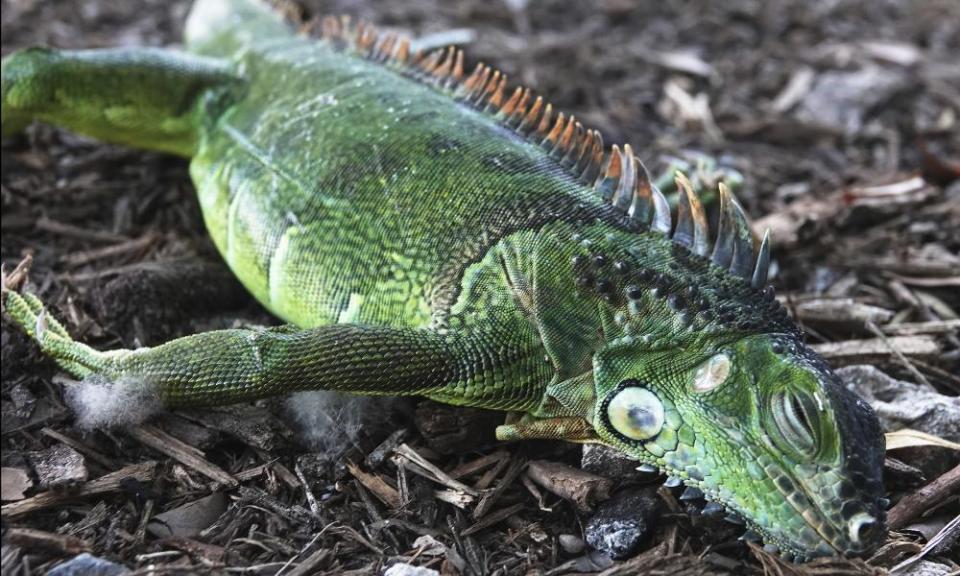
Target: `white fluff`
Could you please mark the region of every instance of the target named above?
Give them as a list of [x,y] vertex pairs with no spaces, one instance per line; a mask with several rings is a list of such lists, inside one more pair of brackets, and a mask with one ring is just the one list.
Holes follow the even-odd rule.
[[356,443],[362,428],[382,424],[392,410],[391,405],[395,399],[384,397],[358,397],[335,392],[318,390],[299,392],[289,395],[286,404],[300,430],[301,438],[312,450],[332,456],[338,455]]
[[130,378],[122,378],[113,382],[97,374],[76,383],[65,385],[65,398],[75,413],[78,427],[87,430],[139,424],[163,408],[154,386],[142,380]]

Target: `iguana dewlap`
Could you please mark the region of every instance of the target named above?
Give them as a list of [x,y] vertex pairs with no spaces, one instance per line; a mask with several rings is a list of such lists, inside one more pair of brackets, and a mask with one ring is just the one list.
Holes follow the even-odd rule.
[[867,553],[884,538],[882,433],[871,408],[843,388],[824,362],[804,345],[799,331],[766,287],[770,240],[756,243],[743,211],[729,190],[721,189],[719,229],[711,235],[700,199],[681,175],[676,218],[629,146],[605,148],[600,136],[524,89],[509,89],[502,73],[482,65],[465,74],[462,52],[452,49],[416,56],[407,42],[337,18],[322,21],[322,40],[299,35],[274,11],[251,0],[199,0],[187,24],[186,51],[135,49],[81,51],[25,50],[2,60],[3,135],[12,135],[37,118],[106,140],[188,156],[207,228],[228,265],[256,298],[289,325],[267,329],[235,329],[196,334],[148,349],[99,352],[73,340],[32,295],[8,293],[7,311],[65,370],[91,381],[108,382],[170,407],[215,405],[316,388],[364,394],[421,395],[448,403],[520,412],[524,418],[497,431],[501,439],[550,438],[605,444],[670,475],[745,518],[749,526],[788,558]]

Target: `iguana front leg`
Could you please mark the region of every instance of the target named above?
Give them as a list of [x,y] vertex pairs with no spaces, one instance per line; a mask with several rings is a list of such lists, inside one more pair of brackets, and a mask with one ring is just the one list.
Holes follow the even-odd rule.
[[[340,324],[308,329],[286,326],[262,329],[233,329],[194,334],[155,347],[132,350],[98,351],[69,337],[65,329],[45,311],[37,297],[10,291],[6,296],[6,310],[10,317],[38,342],[43,351],[74,376],[93,382],[109,383],[118,392],[141,401],[169,408],[211,406],[278,395],[300,390],[323,389],[370,395],[414,395],[441,396],[454,403],[475,406],[512,404],[513,409],[527,409],[522,398],[534,398],[529,387],[543,377],[532,364],[536,357],[526,354],[522,346],[502,338],[494,345],[480,333],[465,337],[445,336],[428,330]],[[105,422],[86,422],[94,426]]]

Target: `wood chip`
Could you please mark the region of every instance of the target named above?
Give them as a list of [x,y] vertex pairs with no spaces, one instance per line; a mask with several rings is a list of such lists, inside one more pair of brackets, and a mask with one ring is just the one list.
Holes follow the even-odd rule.
[[74,536],[57,534],[33,529],[12,527],[5,531],[4,536],[5,545],[8,542],[25,549],[34,551],[38,550],[64,556],[72,556],[93,550],[88,542]]
[[573,503],[582,512],[590,511],[596,502],[609,498],[613,484],[612,480],[561,463],[542,460],[530,461],[526,474],[536,483],[545,489]]
[[513,483],[520,474],[526,464],[525,458],[515,455],[511,458],[509,466],[495,488],[485,493],[472,514],[474,519],[478,520],[485,515],[500,498],[503,494]]
[[448,473],[451,478],[458,479],[477,473],[501,462],[509,459],[509,453],[505,450],[498,450],[491,453],[461,464],[452,469]]
[[207,460],[201,451],[186,444],[153,426],[147,425],[141,425],[127,429],[128,434],[143,444],[174,459],[201,474],[225,486],[233,487],[238,484],[238,480],[219,467]]
[[306,576],[317,573],[317,567],[333,554],[333,551],[326,549],[319,549],[306,558],[298,564],[291,570],[285,573],[284,576]]
[[862,324],[868,322],[883,324],[890,321],[894,315],[893,311],[878,307],[860,303],[851,298],[840,298],[838,299],[818,299],[796,303],[791,307],[796,318],[804,322],[812,323],[849,324]]
[[524,503],[518,503],[508,507],[488,514],[481,519],[465,529],[461,532],[460,536],[469,536],[486,528],[502,521],[514,515],[524,508]]
[[897,336],[888,338],[886,342],[878,338],[873,339],[851,340],[831,343],[815,344],[810,346],[822,356],[836,366],[887,361],[895,356],[891,346],[896,348],[900,353],[907,357],[932,358],[940,354],[941,350],[939,343],[934,338],[927,336]]
[[122,490],[121,482],[130,477],[141,482],[149,482],[153,480],[157,465],[156,461],[147,461],[131,465],[83,484],[76,492],[68,493],[56,491],[47,491],[24,500],[10,504],[5,505],[0,508],[0,516],[12,519],[37,511],[50,508],[72,500],[116,492]]
[[960,464],[935,480],[912,494],[903,498],[892,508],[888,511],[887,518],[890,529],[898,530],[906,526],[913,520],[926,512],[930,508],[951,495],[957,494],[960,489]]
[[348,470],[356,479],[382,502],[390,508],[395,510],[401,508],[401,500],[399,492],[378,475],[365,472],[352,462],[348,461],[347,466]]
[[364,461],[365,465],[371,469],[377,468],[394,450],[397,445],[407,436],[408,432],[406,428],[400,428],[391,434],[372,451],[366,457]]
[[197,535],[217,521],[227,508],[228,502],[226,495],[220,491],[155,515],[146,526],[147,531],[159,538],[170,537],[178,537],[189,538]]
[[98,464],[109,470],[115,469],[117,465],[114,461],[101,453],[82,442],[54,430],[48,427],[44,427],[41,431],[43,434],[73,448],[73,449],[94,461]]
[[885,334],[895,336],[911,336],[928,334],[930,335],[953,334],[960,333],[960,320],[940,320],[938,321],[916,322],[893,324],[882,326],[881,329]]
[[310,526],[314,524],[316,519],[310,512],[301,506],[297,505],[287,506],[263,490],[257,488],[245,486],[239,486],[238,493],[241,503],[255,505],[273,512],[279,516],[294,523]]
[[935,446],[957,451],[960,451],[960,444],[952,441],[917,430],[905,428],[891,432],[885,434],[887,451],[905,448],[923,446]]
[[452,478],[446,473],[428,461],[406,444],[401,444],[395,448],[394,452],[397,456],[405,458],[417,467],[408,467],[408,469],[449,488],[455,490],[460,491],[471,496],[478,496],[479,494],[475,489],[460,482]]
[[75,485],[86,481],[89,476],[84,457],[78,452],[69,446],[59,443],[43,450],[27,453],[27,458],[36,474],[39,489],[63,488]]
[[435,490],[433,493],[434,497],[439,500],[450,504],[462,509],[465,509],[475,501],[475,497],[456,490]]

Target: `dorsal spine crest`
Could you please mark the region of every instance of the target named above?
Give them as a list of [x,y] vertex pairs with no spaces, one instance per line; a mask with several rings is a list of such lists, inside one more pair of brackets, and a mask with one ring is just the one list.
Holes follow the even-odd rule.
[[[403,74],[447,92],[454,98],[492,116],[497,122],[543,148],[548,155],[582,184],[596,190],[600,197],[626,216],[629,222],[639,229],[649,229],[671,237],[674,242],[700,256],[710,255],[712,262],[758,290],[765,286],[770,259],[770,241],[768,233],[759,243],[744,211],[728,187],[720,183],[720,216],[715,240],[711,246],[705,211],[699,198],[686,176],[679,172],[675,175],[679,198],[675,222],[666,199],[652,182],[647,169],[635,154],[631,146],[614,144],[607,150],[598,131],[583,126],[574,116],[554,111],[553,106],[527,88],[518,86],[509,91],[507,75],[481,62],[477,64],[469,75],[464,74],[464,51],[453,46],[411,55],[410,41],[393,33],[379,34],[374,26],[361,21],[354,25],[349,16],[326,16],[320,24],[322,39],[338,50],[351,51],[362,57],[388,65]],[[318,27],[312,21],[299,27],[308,33]],[[284,16],[295,17],[299,12],[284,7]]]

